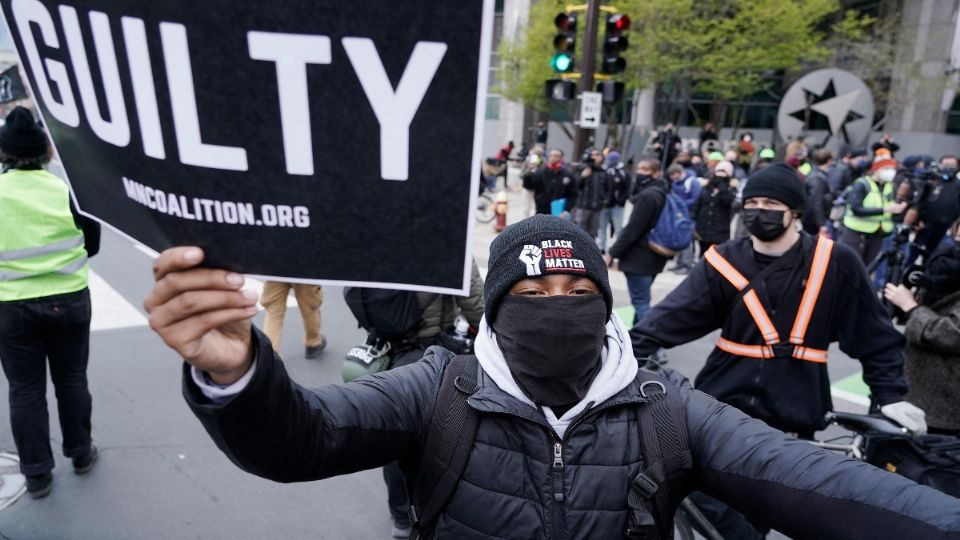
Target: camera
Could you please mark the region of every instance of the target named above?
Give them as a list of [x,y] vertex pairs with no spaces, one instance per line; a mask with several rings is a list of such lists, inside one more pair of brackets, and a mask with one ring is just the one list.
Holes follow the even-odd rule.
[[933,164],[922,171],[919,175],[921,179],[929,181],[934,180],[939,180],[943,182],[950,182],[958,177],[957,171],[947,170],[945,171],[940,169],[939,165]]

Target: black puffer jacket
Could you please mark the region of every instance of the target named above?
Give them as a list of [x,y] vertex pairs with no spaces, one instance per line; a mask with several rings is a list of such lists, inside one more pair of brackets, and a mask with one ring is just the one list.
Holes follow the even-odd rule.
[[566,199],[564,210],[568,212],[574,208],[577,196],[577,188],[573,173],[564,165],[558,169],[552,169],[546,165],[542,165],[539,169],[523,176],[523,187],[534,192],[535,207],[538,214],[551,214],[551,202],[558,199]]
[[[576,204],[576,208],[591,210],[599,210],[603,209],[607,201],[611,197],[613,190],[613,180],[607,173],[606,168],[601,165],[597,165],[589,164],[577,176],[577,184],[578,194]],[[590,169],[590,174],[584,175],[584,171]]]
[[729,188],[728,181],[714,180],[715,184],[709,184],[701,190],[693,217],[696,223],[696,230],[700,240],[714,244],[722,244],[730,239],[731,208],[735,198],[735,192]]
[[[622,538],[625,530],[629,482],[644,464],[634,404],[640,399],[635,382],[573,423],[562,441],[563,463],[560,495],[555,492],[553,453],[557,438],[541,412],[508,396],[483,374],[469,405],[481,412],[476,441],[462,477],[437,525],[437,537],[463,539],[520,538]],[[694,467],[690,473],[690,483],[752,515],[768,518],[772,526],[794,537],[843,538],[960,538],[960,501],[861,462],[855,462],[789,438],[693,389],[678,377],[665,382],[668,392],[679,392],[684,400]],[[211,404],[186,374],[183,394],[216,443],[236,465],[254,474],[281,482],[310,481],[385,465],[395,459],[416,461],[431,418],[442,374],[449,357],[430,355],[415,364],[366,377],[346,385],[328,385],[309,391],[292,382],[265,337],[255,339],[257,369],[247,387],[224,405]]]

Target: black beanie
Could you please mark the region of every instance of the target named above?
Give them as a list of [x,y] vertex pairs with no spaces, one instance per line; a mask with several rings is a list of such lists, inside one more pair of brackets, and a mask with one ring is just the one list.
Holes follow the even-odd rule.
[[[484,287],[485,311],[486,320],[492,325],[502,299],[516,282],[529,277],[547,276],[553,274],[567,274],[587,277],[596,283],[604,297],[609,318],[612,308],[612,295],[608,280],[607,267],[594,240],[579,227],[566,220],[551,215],[536,215],[509,226],[495,238],[490,247],[489,265]],[[521,257],[533,263],[528,265]]]
[[0,129],[0,150],[11,157],[20,158],[32,158],[44,156],[48,150],[48,140],[46,134],[37,124],[31,112],[25,108],[17,106],[6,116],[5,123]]
[[783,162],[777,162],[749,176],[741,197],[744,202],[751,197],[765,197],[777,200],[784,203],[793,210],[803,210],[806,202],[806,192],[797,172]]

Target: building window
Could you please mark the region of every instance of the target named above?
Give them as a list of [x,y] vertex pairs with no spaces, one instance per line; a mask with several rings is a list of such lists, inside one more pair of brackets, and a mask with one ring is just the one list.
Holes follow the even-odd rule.
[[952,105],[947,114],[946,133],[951,134],[960,134],[960,93],[958,93],[953,100]]
[[486,99],[485,116],[485,120],[499,120],[500,114],[500,105],[501,97],[498,95],[488,95]]
[[500,114],[500,96],[489,92],[498,85],[497,76],[497,70],[500,60],[498,53],[499,44],[503,37],[503,0],[497,0],[495,4],[495,11],[493,21],[493,33],[491,42],[490,61],[488,75],[488,96],[486,102],[486,109],[485,118],[488,120],[499,120]]

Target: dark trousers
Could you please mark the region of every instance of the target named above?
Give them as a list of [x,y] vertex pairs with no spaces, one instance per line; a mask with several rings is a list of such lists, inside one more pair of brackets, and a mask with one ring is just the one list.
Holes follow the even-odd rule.
[[391,516],[395,523],[402,525],[409,524],[409,504],[405,476],[402,471],[397,462],[393,462],[383,467],[383,476],[387,487],[388,495],[388,505]]
[[839,239],[840,243],[846,245],[851,248],[859,254],[865,266],[869,266],[882,250],[884,241],[888,234],[881,231],[871,234],[864,234],[844,228]]
[[91,309],[89,291],[85,289],[79,292],[20,301],[0,302],[0,360],[9,385],[9,403],[12,431],[21,462],[20,471],[26,475],[45,474],[54,468],[54,460],[50,445],[50,432],[46,398],[46,367],[48,362],[56,396],[63,442],[62,449],[65,456],[70,458],[81,457],[89,453],[91,442],[91,398],[87,385],[86,370],[88,362]]

